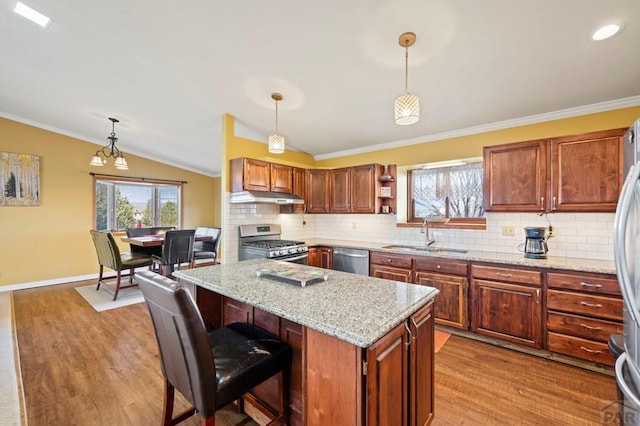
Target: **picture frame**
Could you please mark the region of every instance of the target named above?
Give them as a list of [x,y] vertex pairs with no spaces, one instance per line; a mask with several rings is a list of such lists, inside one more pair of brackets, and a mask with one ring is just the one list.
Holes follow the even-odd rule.
[[0,152],[0,206],[40,206],[40,178],[39,174],[40,158],[38,155],[4,152]]
[[392,195],[391,191],[391,187],[380,187],[380,197],[391,197]]

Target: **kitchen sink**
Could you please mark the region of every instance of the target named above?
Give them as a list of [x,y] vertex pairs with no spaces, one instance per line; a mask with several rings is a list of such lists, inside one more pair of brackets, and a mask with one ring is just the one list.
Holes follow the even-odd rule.
[[468,252],[467,250],[451,248],[432,247],[428,247],[405,245],[388,245],[381,248],[402,251],[420,251],[436,253],[444,254],[448,253],[455,254],[463,254]]

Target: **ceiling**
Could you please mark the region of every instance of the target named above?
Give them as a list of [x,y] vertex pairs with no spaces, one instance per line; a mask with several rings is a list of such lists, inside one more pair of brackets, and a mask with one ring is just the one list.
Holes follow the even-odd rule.
[[[0,0],[0,116],[104,145],[111,130],[110,116],[121,120],[116,126],[119,147],[124,151],[213,176],[220,174],[222,114],[229,113],[236,118],[236,134],[264,142],[275,129],[275,106],[269,94],[280,91],[285,99],[279,103],[279,130],[286,138],[287,147],[323,158],[385,146],[428,140],[435,135],[552,112],[589,106],[640,104],[640,0],[547,0],[529,1],[497,0],[330,0],[315,2],[291,0],[188,1],[124,1],[22,0],[27,4],[54,19],[45,30],[12,12],[16,0]],[[421,96],[421,120],[411,126],[397,126],[393,119],[393,100],[404,91],[404,49],[398,45],[398,36],[408,30],[417,34],[416,44],[409,48],[409,90]],[[610,39],[595,43],[590,36],[601,24],[621,24],[622,32]]]

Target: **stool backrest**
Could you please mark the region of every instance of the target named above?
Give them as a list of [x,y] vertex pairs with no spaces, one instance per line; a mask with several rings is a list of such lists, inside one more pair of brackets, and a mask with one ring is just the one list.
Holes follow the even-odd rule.
[[144,271],[135,274],[147,304],[153,324],[159,348],[162,370],[165,377],[197,410],[206,416],[215,412],[216,390],[216,374],[212,351],[208,338],[206,327],[198,309],[191,295],[175,281],[150,271]]

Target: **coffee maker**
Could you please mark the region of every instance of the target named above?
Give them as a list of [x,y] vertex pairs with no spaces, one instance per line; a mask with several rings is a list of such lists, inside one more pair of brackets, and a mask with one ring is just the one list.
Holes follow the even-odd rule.
[[524,257],[534,259],[547,259],[548,246],[546,241],[549,235],[547,227],[524,227],[526,240],[524,244]]

